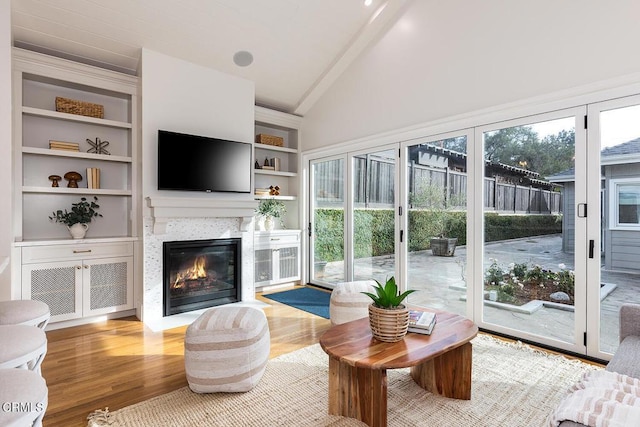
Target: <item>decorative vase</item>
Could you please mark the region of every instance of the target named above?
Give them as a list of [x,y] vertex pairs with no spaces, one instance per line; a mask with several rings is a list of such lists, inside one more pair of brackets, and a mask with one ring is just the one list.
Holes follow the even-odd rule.
[[68,226],[69,231],[73,238],[76,239],[81,239],[85,237],[86,232],[89,226],[85,223],[77,223],[70,226]]
[[275,224],[272,216],[267,216],[264,221],[264,227],[266,231],[272,231],[274,228]]
[[259,216],[257,218],[257,222],[258,230],[261,231],[265,231],[264,218],[265,217]]
[[380,308],[371,303],[368,308],[369,314],[369,321],[373,336],[377,340],[385,342],[397,342],[403,339],[407,333],[409,322],[409,309],[403,305],[393,309]]

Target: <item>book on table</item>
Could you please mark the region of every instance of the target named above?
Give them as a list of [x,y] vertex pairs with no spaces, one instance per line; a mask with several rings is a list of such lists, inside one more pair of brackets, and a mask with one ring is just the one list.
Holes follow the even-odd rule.
[[431,334],[436,323],[436,314],[433,312],[422,310],[413,309],[409,311],[409,324],[408,331],[411,332],[429,335]]

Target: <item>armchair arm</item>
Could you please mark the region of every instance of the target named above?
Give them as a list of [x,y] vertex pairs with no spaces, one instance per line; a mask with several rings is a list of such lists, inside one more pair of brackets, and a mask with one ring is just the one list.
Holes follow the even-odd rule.
[[621,306],[620,311],[620,342],[628,336],[640,336],[640,304],[636,304],[626,303]]

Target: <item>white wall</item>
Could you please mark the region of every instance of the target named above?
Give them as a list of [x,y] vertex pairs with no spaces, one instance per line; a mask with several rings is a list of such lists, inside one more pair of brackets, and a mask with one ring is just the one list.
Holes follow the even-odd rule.
[[0,300],[6,300],[11,299],[11,273],[9,260],[11,251],[11,242],[12,194],[11,190],[12,186],[12,149],[12,126],[11,105],[12,101],[11,70],[11,51],[10,0],[0,0],[0,95],[0,144],[0,192],[0,198],[3,202],[0,208],[0,253]]
[[[253,200],[253,194],[214,193],[170,191],[157,191],[157,133],[159,129],[252,143],[254,137],[255,87],[253,82],[151,51],[143,48],[141,72],[142,179],[143,197],[184,198],[185,206],[189,206],[187,199],[198,198],[212,200]],[[153,322],[162,317],[162,242],[168,240],[183,240],[238,237],[242,238],[242,301],[254,299],[253,276],[253,233],[240,231],[239,218],[171,218],[165,234],[155,235],[150,209],[145,206],[143,224],[143,290],[137,296],[143,300],[141,316],[145,322]],[[190,167],[176,164],[177,169]],[[141,308],[138,301],[136,307]]]
[[[142,54],[141,80],[142,84],[142,170],[143,196],[229,198],[234,194],[212,194],[188,192],[164,191],[157,191],[156,163],[157,159],[157,133],[159,129],[191,134],[227,139],[244,142],[252,142],[254,137],[254,118],[255,86],[253,82],[158,53],[144,48]],[[252,195],[245,195],[244,198],[252,199]]]
[[640,14],[640,3],[636,0],[619,0],[612,2],[569,0],[510,1],[506,0],[419,0],[412,3],[393,26],[356,60],[305,116],[303,123],[303,151],[465,113],[630,74],[640,72],[640,56],[635,54],[640,34],[637,18]]

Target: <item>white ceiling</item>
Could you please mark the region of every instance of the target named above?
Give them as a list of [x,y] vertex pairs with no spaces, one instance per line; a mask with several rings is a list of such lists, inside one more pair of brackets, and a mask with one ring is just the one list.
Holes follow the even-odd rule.
[[[366,8],[363,0],[12,0],[12,30],[14,45],[57,55],[132,74],[136,73],[142,47],[254,81],[256,86],[256,104],[303,115],[324,91],[370,42],[390,25],[409,0],[373,0],[372,5]],[[250,66],[242,68],[234,64],[232,55],[241,50],[252,52],[254,60]]]

